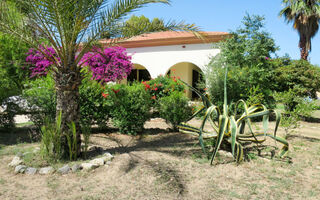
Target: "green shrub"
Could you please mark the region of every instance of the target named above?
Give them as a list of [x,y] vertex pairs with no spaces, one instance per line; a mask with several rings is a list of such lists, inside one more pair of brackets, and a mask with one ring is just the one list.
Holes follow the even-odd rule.
[[111,106],[111,113],[113,124],[118,128],[121,133],[130,134],[134,135],[142,131],[144,123],[150,118],[151,101],[151,97],[149,93],[145,89],[143,85],[139,83],[136,83],[128,86],[124,85],[116,85],[109,89],[109,87],[105,93],[106,96],[105,103],[107,106]]
[[153,97],[154,100],[157,100],[163,97],[168,96],[173,92],[176,91],[183,92],[185,88],[183,84],[179,79],[175,77],[165,76],[159,76],[156,78],[146,82],[142,82],[142,84],[144,84],[146,90],[150,93],[151,97]]
[[104,98],[102,95],[104,89],[100,84],[93,80],[92,81],[90,77],[86,77],[82,82],[82,84],[80,88],[80,101],[81,123],[84,124],[91,125],[95,124],[99,126],[101,128],[105,128],[110,117],[110,108],[108,104],[104,104]]
[[73,121],[70,125],[69,123],[69,130],[70,130],[68,134],[66,134],[67,141],[68,145],[69,153],[69,159],[70,161],[75,160],[77,159],[78,151],[77,137],[76,126],[74,122]]
[[51,120],[47,120],[45,124],[41,128],[41,148],[40,146],[42,156],[44,159],[50,162],[55,162],[61,159],[62,155],[61,142],[62,131],[61,130],[61,113],[55,124],[49,121]]
[[[248,101],[248,103],[260,103],[265,105],[270,108],[275,108],[275,101],[272,95],[274,86],[273,83],[273,75],[271,69],[255,67],[240,67],[230,66],[230,72],[228,75],[228,81],[227,85],[228,93],[228,104],[234,103],[241,99]],[[215,62],[210,64],[210,72],[206,73],[206,78],[208,85],[208,92],[213,101],[220,107],[222,107],[224,95],[222,90],[224,83],[223,84],[224,74],[224,69],[219,62]]]
[[169,96],[163,97],[159,100],[159,111],[160,117],[166,120],[166,122],[171,124],[174,130],[177,130],[177,125],[178,125],[182,122],[186,121],[188,118],[192,116],[192,107],[187,104],[189,100],[182,92],[174,91]]
[[274,59],[273,63],[275,66],[275,77],[276,91],[279,92],[289,91],[290,89],[294,90],[295,95],[302,97],[306,97],[308,96],[312,98],[316,98],[316,92],[320,90],[320,69],[317,67],[304,60],[292,60],[285,58]]
[[299,127],[299,122],[302,118],[303,117],[311,117],[311,115],[315,108],[315,104],[313,100],[310,98],[306,98],[300,97],[297,93],[295,89],[289,89],[288,91],[282,92],[275,92],[274,96],[277,101],[277,103],[280,103],[284,105],[283,117],[282,118],[281,122],[281,126],[284,127],[286,134],[293,132],[295,128]]
[[[33,122],[40,127],[44,123],[44,119],[47,118],[52,121],[55,119],[56,113],[56,104],[55,87],[53,78],[49,74],[48,76],[27,81],[25,85],[25,89],[23,91],[23,97],[28,101],[29,109],[32,113],[30,117]],[[87,77],[83,81],[80,90],[80,99],[81,123],[89,125],[97,124],[99,127],[104,128],[109,118],[110,114],[109,115],[110,108],[103,103],[104,99],[102,93],[104,90],[100,84]]]
[[25,85],[25,89],[23,91],[23,98],[27,100],[28,104],[28,109],[31,113],[29,116],[32,122],[34,122],[39,128],[43,125],[45,117],[50,121],[54,121],[56,116],[56,98],[55,94],[54,81],[50,74],[45,77],[40,77],[34,80],[30,80],[26,81]]
[[20,40],[15,39],[10,36],[0,32],[0,107],[2,106],[6,108],[6,110],[0,112],[0,127],[9,128],[14,126],[14,117],[19,110],[19,106],[13,102],[9,101],[9,97],[22,95],[21,94],[23,87],[23,82],[27,77],[27,71],[22,67],[26,57],[25,51],[26,53],[28,46]]
[[85,159],[87,158],[87,154],[90,141],[91,133],[91,127],[86,124],[83,124],[81,127],[82,134],[83,138],[83,143],[84,145],[82,149],[81,150],[83,153]]

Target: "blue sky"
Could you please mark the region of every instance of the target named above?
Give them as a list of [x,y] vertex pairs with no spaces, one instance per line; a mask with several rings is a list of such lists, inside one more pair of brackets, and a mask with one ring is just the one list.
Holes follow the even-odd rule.
[[[299,59],[300,55],[298,45],[299,38],[297,32],[293,29],[291,24],[286,23],[283,18],[278,17],[278,13],[282,8],[282,0],[172,0],[170,6],[166,5],[156,4],[150,5],[134,13],[136,15],[144,15],[149,18],[159,17],[165,20],[183,20],[188,23],[194,23],[204,31],[227,31],[234,30],[241,25],[242,18],[247,12],[250,14],[257,14],[265,16],[266,30],[272,35],[280,49],[277,53],[280,57],[287,53],[292,57],[290,58]],[[312,41],[312,51],[309,57],[310,63],[320,65],[320,31]]]

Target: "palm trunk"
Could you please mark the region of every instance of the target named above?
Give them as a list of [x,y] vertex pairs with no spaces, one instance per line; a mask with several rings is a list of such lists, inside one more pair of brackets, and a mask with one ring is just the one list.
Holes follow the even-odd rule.
[[300,50],[301,59],[306,60],[307,60],[309,52],[309,49],[308,51],[307,46],[306,37],[302,35],[303,36],[300,36],[299,46]]
[[67,134],[71,134],[69,126],[73,122],[75,123],[76,127],[77,154],[79,157],[81,148],[80,125],[79,123],[80,119],[79,94],[79,87],[81,83],[81,75],[79,70],[74,67],[72,71],[72,67],[65,69],[61,70],[55,74],[56,90],[56,102],[57,100],[56,109],[56,114],[57,118],[61,111],[61,127],[62,135],[61,142],[62,154],[64,158],[69,158],[70,154],[67,138]]

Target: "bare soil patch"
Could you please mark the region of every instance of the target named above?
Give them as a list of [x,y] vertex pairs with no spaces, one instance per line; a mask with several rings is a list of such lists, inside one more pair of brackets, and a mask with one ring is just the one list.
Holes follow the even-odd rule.
[[[320,199],[320,124],[302,122],[302,127],[293,134],[288,136],[291,147],[288,155],[291,159],[280,160],[276,158],[272,159],[267,153],[265,157],[260,157],[255,154],[250,162],[245,162],[239,165],[228,161],[221,155],[217,158],[218,164],[212,167],[202,154],[197,138],[185,134],[168,131],[169,126],[159,119],[154,119],[146,124],[147,131],[143,134],[138,136],[121,135],[115,132],[109,133],[96,133],[92,135],[91,141],[93,145],[100,146],[108,149],[115,157],[111,165],[102,167],[90,172],[81,172],[62,176],[57,174],[44,176],[40,175],[29,176],[20,174],[16,176],[7,165],[16,151],[31,148],[39,144],[29,140],[26,131],[8,134],[0,132],[0,199],[111,199],[140,199],[187,199],[277,199]],[[276,146],[271,139],[266,146],[271,149]],[[194,119],[193,124],[197,125],[201,122]],[[280,135],[284,131],[280,129]]]

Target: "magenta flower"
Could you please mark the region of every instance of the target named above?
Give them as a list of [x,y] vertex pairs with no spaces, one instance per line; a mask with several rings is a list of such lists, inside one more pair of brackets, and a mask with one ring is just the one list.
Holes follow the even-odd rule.
[[56,52],[55,51],[52,47],[48,47],[40,45],[39,47],[41,50],[30,49],[27,54],[26,61],[32,65],[34,66],[30,68],[31,72],[31,77],[47,75],[49,67],[55,64],[55,60],[59,62],[60,60],[57,56]]
[[[126,78],[130,73],[132,69],[131,56],[128,56],[125,48],[121,47],[114,47],[105,49],[93,48],[93,52],[89,52],[84,55],[79,63],[82,65],[88,66],[92,73],[92,78],[102,83],[112,82]],[[31,77],[46,75],[50,67],[55,64],[60,65],[60,59],[55,51],[52,47],[40,46],[40,50],[31,49],[28,51],[26,61],[34,66],[30,68],[31,72]]]
[[95,47],[94,52],[89,52],[85,54],[81,60],[85,66],[89,66],[92,73],[93,79],[99,81],[103,84],[108,82],[112,82],[126,78],[130,73],[132,69],[131,56],[128,56],[125,48],[121,47],[115,47],[111,48],[107,48],[103,50],[96,48]]

